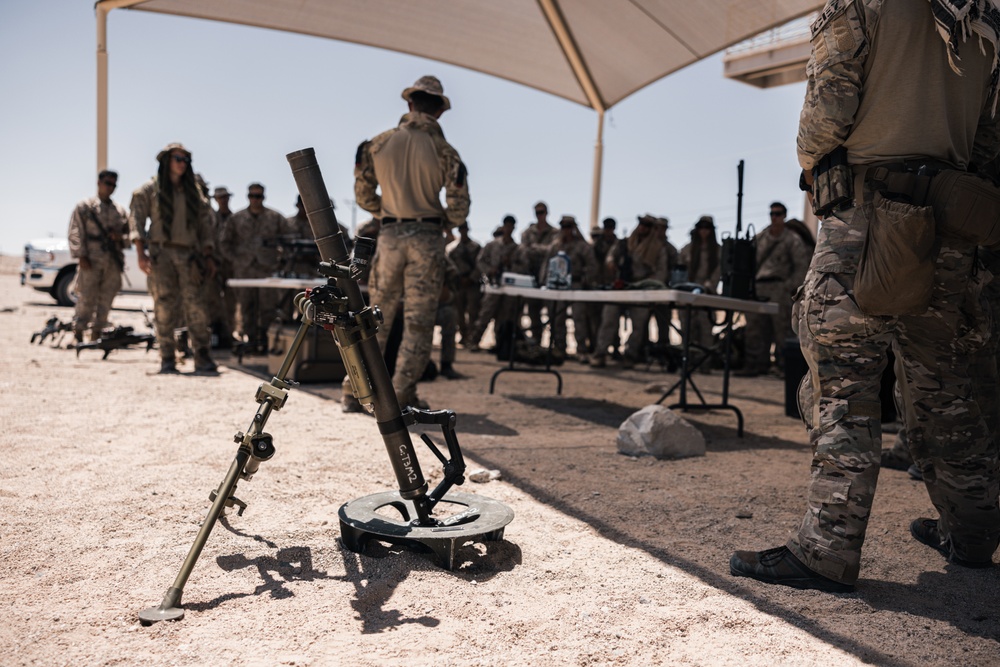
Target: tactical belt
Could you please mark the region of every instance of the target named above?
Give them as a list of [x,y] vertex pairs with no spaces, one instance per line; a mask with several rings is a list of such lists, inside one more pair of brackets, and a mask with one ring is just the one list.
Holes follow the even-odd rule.
[[[914,205],[923,206],[927,204],[931,181],[936,175],[946,170],[954,170],[953,166],[938,160],[928,159],[924,160],[914,160],[855,166],[856,179],[863,180],[871,190],[892,194],[894,198],[901,198]],[[856,187],[856,196],[861,190]]]
[[438,224],[442,224],[443,221],[441,217],[404,218],[388,217],[384,217],[380,220],[382,225],[390,225],[400,223],[411,223],[416,222]]
[[187,250],[191,250],[193,246],[169,242],[150,242],[150,247],[162,247],[174,249]]

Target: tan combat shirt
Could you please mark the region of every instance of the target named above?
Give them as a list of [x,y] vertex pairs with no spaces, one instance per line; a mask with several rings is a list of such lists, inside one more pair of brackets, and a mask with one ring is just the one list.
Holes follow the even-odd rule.
[[799,235],[786,227],[777,235],[772,235],[770,226],[755,236],[757,268],[756,277],[757,281],[780,282],[787,284],[791,293],[803,283],[811,258],[811,253]]
[[[807,66],[808,84],[798,132],[798,153],[801,167],[811,170],[822,157],[840,145],[847,146],[850,164],[864,164],[926,157],[942,160],[960,169],[987,162],[1000,146],[1000,115],[991,119],[989,80],[994,48],[989,44],[973,35],[960,44],[962,76],[950,69],[946,46],[936,31],[930,3],[875,0],[829,0],[824,11],[812,26],[813,54]],[[898,44],[919,43],[920,49],[909,48],[906,53],[920,53],[916,61],[900,62]],[[877,49],[879,58],[868,56]]]
[[[719,247],[706,244],[701,245],[698,267],[696,272],[692,270],[692,264],[694,248],[694,243],[689,243],[680,250],[678,263],[687,267],[688,273],[688,281],[702,285],[714,293],[721,278],[721,260]],[[709,269],[713,252],[716,260],[714,269]]]
[[253,213],[248,207],[233,214],[227,221],[223,230],[220,252],[232,263],[234,278],[248,278],[267,277],[273,275],[279,268],[277,241],[287,233],[287,224],[284,216],[272,209],[265,207],[260,213]]
[[102,233],[94,219],[93,212],[106,233],[110,235],[115,248],[120,251],[129,245],[129,234],[128,213],[122,206],[112,201],[103,202],[96,196],[79,202],[71,215],[68,232],[68,239],[71,258],[91,258],[110,256],[101,237]]
[[[412,218],[442,218],[452,227],[461,224],[468,217],[470,201],[466,169],[457,152],[446,140],[439,124],[432,116],[419,112],[410,112],[403,116],[398,127],[383,133],[359,146],[356,157],[355,174],[355,198],[359,206],[377,217]],[[444,188],[447,207],[442,206],[439,195]]]
[[[181,187],[174,190],[174,216],[172,221],[170,238],[166,238],[159,203],[158,182],[155,176],[133,192],[130,208],[129,220],[132,241],[141,240],[148,244],[159,244],[168,243],[179,246],[188,247],[201,252],[208,252],[214,248],[215,242],[212,229],[211,210],[207,200],[201,194],[198,209],[199,213],[196,220],[188,220],[184,191]],[[147,231],[146,227],[147,218],[151,222]]]

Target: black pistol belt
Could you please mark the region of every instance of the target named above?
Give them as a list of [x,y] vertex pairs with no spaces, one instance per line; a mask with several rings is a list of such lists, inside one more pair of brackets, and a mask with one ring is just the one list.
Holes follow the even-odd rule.
[[184,250],[191,250],[192,246],[188,245],[175,243],[171,242],[151,242],[150,245],[151,247],[160,248],[160,247],[173,249]]
[[938,174],[947,169],[954,169],[950,165],[936,160],[921,160],[919,161],[904,161],[862,166],[864,180],[871,190],[880,192],[892,199],[902,200],[917,206],[923,206],[927,204],[931,181]]
[[442,218],[438,216],[431,217],[409,218],[400,218],[388,216],[381,219],[381,225],[387,225],[418,222],[421,223],[442,224]]

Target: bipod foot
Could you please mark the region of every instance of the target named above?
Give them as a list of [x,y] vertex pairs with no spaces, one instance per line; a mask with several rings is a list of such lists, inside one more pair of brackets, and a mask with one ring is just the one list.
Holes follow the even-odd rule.
[[429,550],[437,555],[443,568],[453,570],[455,553],[458,547],[471,540],[498,541],[503,538],[504,528],[514,517],[513,511],[503,503],[484,496],[462,493],[452,493],[443,497],[435,506],[437,511],[459,510],[454,514],[441,516],[434,525],[420,526],[412,523],[417,513],[411,501],[404,499],[395,491],[370,495],[347,503],[338,510],[342,539],[347,549],[362,554],[366,545],[372,539],[424,551]]
[[182,620],[184,616],[185,610],[179,606],[182,590],[177,588],[171,587],[167,592],[161,604],[157,607],[152,607],[145,609],[138,614],[141,625],[148,626],[156,622],[166,620],[171,621]]

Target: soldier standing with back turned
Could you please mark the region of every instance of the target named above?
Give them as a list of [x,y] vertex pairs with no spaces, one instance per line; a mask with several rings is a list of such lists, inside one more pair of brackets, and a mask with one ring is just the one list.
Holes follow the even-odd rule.
[[78,203],[71,217],[68,233],[70,255],[78,260],[77,287],[79,294],[73,326],[75,341],[82,343],[84,332],[91,327],[91,341],[100,338],[102,329],[108,324],[108,315],[115,296],[121,288],[124,265],[123,249],[128,246],[128,214],[124,208],[110,199],[117,185],[117,172],[102,170],[98,178],[98,195]]
[[[1000,13],[992,0],[830,0],[813,26],[813,52],[798,136],[799,160],[808,186],[813,181],[813,168],[841,161],[823,157],[845,148],[849,167],[844,180],[854,182],[853,196],[837,206],[830,192],[844,192],[848,184],[822,170],[814,192],[817,208],[833,211],[826,213],[804,285],[797,322],[802,351],[810,367],[813,395],[813,451],[807,509],[799,527],[784,546],[762,552],[738,551],[730,558],[730,573],[764,582],[834,592],[853,591],[880,467],[880,378],[886,365],[886,349],[893,344],[901,360],[921,446],[913,454],[940,519],[915,519],[909,527],[914,538],[961,567],[992,567],[992,557],[1000,541],[998,447],[974,397],[968,360],[988,339],[988,319],[980,308],[980,287],[986,273],[976,266],[974,244],[942,234],[942,226],[935,227],[934,203],[920,194],[928,180],[954,170],[964,172],[991,159],[1000,149],[996,115]],[[909,282],[925,281],[926,292],[900,285],[892,298],[880,299],[877,284],[859,281],[858,265],[870,269],[871,254],[909,244],[915,255],[929,254],[925,271],[918,260],[907,275]],[[896,260],[879,276],[887,281],[897,280],[908,257],[895,252]],[[917,253],[916,230],[929,230],[925,251]]]
[[[430,358],[435,318],[444,278],[445,252],[444,231],[466,221],[470,203],[466,169],[455,149],[446,141],[438,119],[451,106],[439,80],[432,76],[424,76],[401,94],[410,107],[398,126],[360,145],[356,154],[355,175],[355,198],[359,206],[381,219],[381,228],[370,286],[371,302],[382,309],[386,325],[379,328],[378,339],[383,351],[400,299],[404,301],[404,331],[395,368],[393,383],[400,406],[427,407],[417,396],[416,385]],[[348,380],[343,385],[342,407],[345,412],[362,411]],[[448,207],[442,206],[439,195],[444,188]]]

